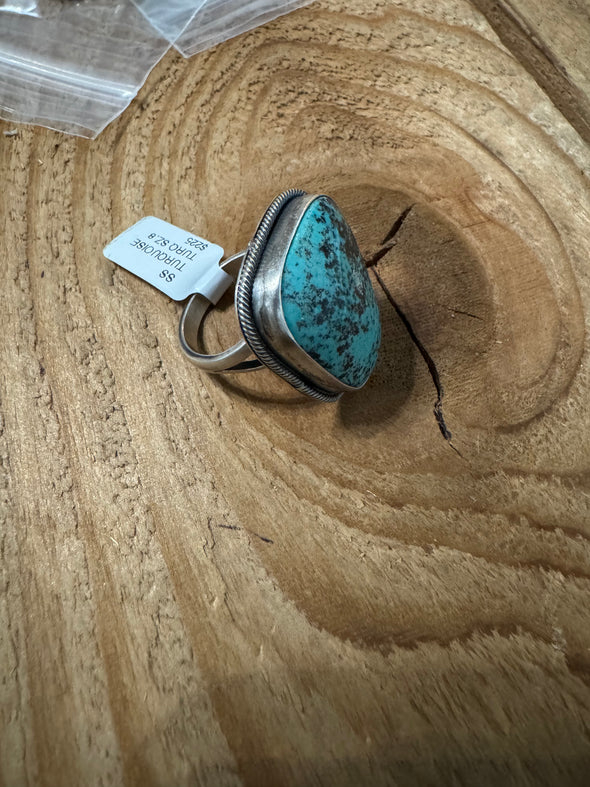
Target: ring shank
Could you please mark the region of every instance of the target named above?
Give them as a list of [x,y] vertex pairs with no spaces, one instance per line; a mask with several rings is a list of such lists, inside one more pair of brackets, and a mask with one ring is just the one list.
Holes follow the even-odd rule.
[[[216,354],[207,354],[198,352],[200,327],[206,315],[213,304],[201,294],[195,293],[190,297],[183,310],[179,325],[179,339],[182,350],[195,365],[210,373],[251,371],[264,366],[258,359],[250,357],[254,354],[243,338],[228,349]],[[235,279],[246,252],[242,251],[222,262],[220,266]]]

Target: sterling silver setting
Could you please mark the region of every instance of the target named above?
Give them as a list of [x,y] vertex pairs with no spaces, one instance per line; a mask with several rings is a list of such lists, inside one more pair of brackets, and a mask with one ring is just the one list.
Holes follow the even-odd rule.
[[265,212],[247,249],[219,264],[230,276],[237,276],[235,291],[235,311],[244,338],[225,351],[212,355],[199,352],[199,328],[212,303],[199,294],[191,296],[182,313],[179,328],[179,338],[182,350],[195,365],[209,373],[244,372],[267,367],[304,394],[324,402],[335,402],[344,392],[359,390],[340,380],[325,369],[296,342],[284,318],[281,302],[281,280],[287,252],[301,220],[310,204],[319,197],[297,189],[289,189],[276,197]]

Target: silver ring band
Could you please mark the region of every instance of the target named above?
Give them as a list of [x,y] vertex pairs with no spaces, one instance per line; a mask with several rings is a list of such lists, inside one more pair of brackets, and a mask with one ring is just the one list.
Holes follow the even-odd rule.
[[[208,311],[213,305],[210,301],[200,294],[196,293],[190,297],[183,310],[179,326],[179,339],[182,350],[195,365],[210,373],[252,371],[263,367],[262,362],[252,357],[253,353],[246,341],[242,339],[226,350],[212,355],[201,353],[196,349],[200,343],[199,334],[202,323]],[[239,271],[242,261],[246,255],[246,251],[242,251],[220,263],[220,267],[235,279]]]

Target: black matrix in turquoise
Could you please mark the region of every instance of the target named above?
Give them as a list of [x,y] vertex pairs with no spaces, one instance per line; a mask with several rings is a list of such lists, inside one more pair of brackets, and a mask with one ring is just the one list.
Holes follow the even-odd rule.
[[367,271],[352,231],[337,207],[328,197],[320,196],[311,203],[301,219],[286,256],[281,285],[282,308],[286,322],[296,342],[320,365],[340,381],[355,388],[360,387],[366,382],[376,364],[381,335],[379,310]]

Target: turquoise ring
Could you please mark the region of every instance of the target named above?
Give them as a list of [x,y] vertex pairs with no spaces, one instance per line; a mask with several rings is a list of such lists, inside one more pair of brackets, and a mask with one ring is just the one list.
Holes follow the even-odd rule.
[[320,401],[335,401],[345,392],[358,390],[366,383],[377,361],[381,332],[378,306],[365,264],[352,231],[334,201],[326,195],[310,195],[303,191],[291,189],[280,194],[267,209],[247,249],[219,264],[227,272],[236,274],[235,308],[243,339],[229,349],[214,355],[203,354],[197,350],[201,322],[211,304],[201,295],[193,295],[186,304],[180,321],[179,336],[182,349],[197,366],[209,372],[238,372],[267,367],[300,391]]

